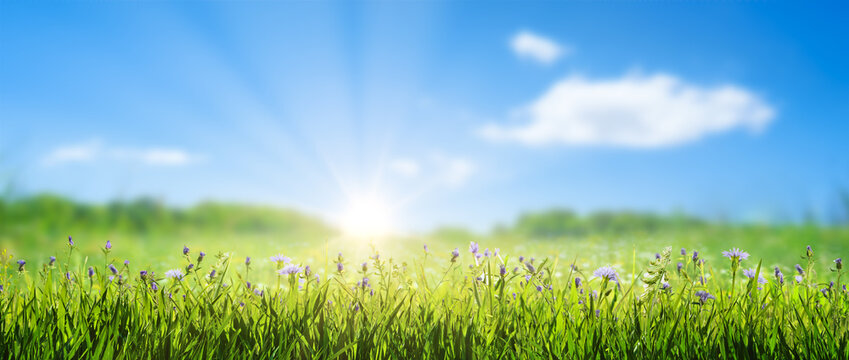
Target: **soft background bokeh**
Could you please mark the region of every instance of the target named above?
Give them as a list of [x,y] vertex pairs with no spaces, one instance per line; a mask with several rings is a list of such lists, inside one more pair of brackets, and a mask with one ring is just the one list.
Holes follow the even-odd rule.
[[31,260],[60,252],[67,235],[74,235],[85,254],[95,257],[106,238],[114,241],[116,255],[163,269],[178,258],[182,245],[262,258],[277,252],[299,256],[300,262],[323,263],[341,249],[359,259],[371,252],[369,245],[399,257],[420,252],[424,242],[441,255],[472,240],[511,254],[559,257],[584,264],[611,263],[623,269],[638,265],[664,246],[699,248],[711,260],[724,248],[741,245],[766,263],[791,266],[806,244],[813,244],[824,261],[847,253],[849,213],[849,69],[849,35],[843,3],[546,3],[419,2],[415,3],[187,2],[0,2],[0,176],[4,189],[0,214],[0,246]]

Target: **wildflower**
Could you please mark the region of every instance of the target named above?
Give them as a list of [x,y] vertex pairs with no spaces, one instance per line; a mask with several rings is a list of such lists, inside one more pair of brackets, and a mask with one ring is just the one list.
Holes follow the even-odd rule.
[[338,263],[337,264],[337,270],[340,274],[344,269],[344,267],[342,263],[340,262]]
[[130,262],[129,260],[125,260],[124,263],[125,266],[128,266]]
[[107,250],[111,250],[112,246],[111,241],[108,240],[106,243],[105,248]]
[[187,272],[191,271],[194,267],[194,265],[195,264],[191,263],[186,267]]
[[809,244],[806,248],[806,254],[808,257],[812,257],[813,255],[813,251],[811,246]]
[[205,256],[206,255],[205,252],[201,251],[200,250],[197,260],[198,263],[201,263]]
[[188,247],[184,245],[184,247],[182,251],[183,255],[188,255],[189,251],[189,248]]
[[749,256],[749,254],[737,248],[730,249],[732,250],[722,252],[722,255],[732,260],[733,261],[739,261],[746,260]]
[[141,270],[140,272],[140,276],[141,278],[145,278],[148,274],[149,273],[145,270]]
[[795,267],[796,271],[800,274],[798,275],[804,275],[804,271],[802,267],[798,264],[796,264]]
[[[754,278],[756,274],[756,270],[754,269],[744,269],[743,272],[744,276],[748,277],[748,278],[752,279]],[[757,274],[759,275],[757,281],[760,284],[766,284],[768,281],[764,278],[762,274]]]
[[184,274],[181,270],[177,269],[174,269],[166,271],[165,276],[169,278],[172,278],[179,281],[183,279],[184,275]]
[[256,296],[262,297],[264,294],[264,290],[258,289],[254,289],[253,292]]
[[112,264],[109,264],[108,267],[110,271],[114,274],[117,274],[118,272],[117,268]]
[[93,276],[95,272],[93,268],[94,267],[89,267],[88,270],[88,276],[91,277]]
[[580,277],[576,277],[574,281],[576,287],[581,287],[582,285],[582,279]]
[[498,257],[500,252],[500,249],[499,248],[495,248],[493,254],[494,257]]
[[662,284],[662,290],[666,290],[669,289],[670,285],[667,281],[663,280],[665,281],[662,281],[661,286]]
[[452,254],[451,262],[455,262],[456,260],[459,256],[459,250],[460,249],[456,248],[452,251],[451,256]]
[[428,253],[429,252],[428,245],[426,244],[423,245],[424,251],[426,253]]
[[307,277],[311,275],[311,267],[308,265],[304,267],[304,276]]
[[56,260],[56,257],[54,256],[50,256],[49,259],[49,266],[53,266]]
[[516,274],[517,272],[518,274],[519,268],[520,267],[514,267],[512,271],[512,273]]
[[252,285],[249,281],[245,283],[247,284],[246,285],[247,289],[251,289]]
[[246,257],[245,261],[245,265],[250,265],[251,261],[251,258],[250,257]]
[[774,274],[779,283],[783,285],[784,281],[784,276],[782,272],[780,270],[778,266],[777,265],[774,269]]
[[537,285],[536,288],[538,292],[541,292],[543,288],[542,287],[541,285]]
[[295,265],[290,264],[283,267],[280,271],[279,269],[278,274],[283,275],[291,275],[299,273],[301,270],[301,268]]
[[111,282],[114,280],[114,276],[110,275],[108,278],[108,281]]
[[374,289],[371,289],[369,293],[370,296],[373,296],[374,294]]
[[473,255],[476,257],[474,258],[478,259],[484,256],[483,255],[482,253],[477,253]]
[[488,257],[492,256],[491,255],[491,253],[489,249],[487,247],[484,251],[483,256]]
[[361,266],[363,272],[366,272],[368,269],[368,264],[367,262],[363,262]]
[[477,254],[479,250],[479,245],[475,242],[470,242],[469,251],[474,254]]
[[66,272],[65,275],[66,279],[69,281],[71,281],[71,276],[70,272]]
[[836,263],[836,268],[837,270],[841,270],[842,268],[842,258],[838,258],[834,260],[835,265]]
[[707,292],[708,291],[700,290],[695,293],[695,294],[699,299],[700,304],[704,304],[708,299],[715,299],[715,297]]
[[242,307],[246,306],[245,305],[245,303],[244,302],[240,302],[239,306]]
[[602,278],[607,281],[613,281],[618,283],[618,279],[616,271],[612,267],[607,266],[596,269],[593,273],[594,276]]
[[535,273],[536,271],[535,267],[530,263],[532,262],[528,262],[526,263],[525,263],[527,270],[532,273]]
[[684,263],[678,262],[677,265],[677,270],[679,274],[682,270],[684,265],[682,264]]
[[503,277],[504,276],[506,275],[507,271],[506,266],[504,264],[500,264],[499,269],[499,275]]
[[278,255],[271,256],[270,259],[273,263],[275,263],[278,267],[284,264],[288,264],[291,260],[290,258],[285,256],[281,254],[276,254]]
[[800,275],[798,275],[793,278],[795,279],[797,283],[801,283],[802,282],[804,278]]
[[533,275],[525,275],[525,277],[524,277],[526,282],[529,282],[531,280],[532,276]]
[[569,265],[571,266],[570,267],[572,271],[578,271],[578,267],[573,263]]
[[519,256],[518,259],[520,263],[523,263],[524,261],[524,256]]
[[356,303],[353,308],[354,313],[355,312],[359,311],[360,307],[359,303]]
[[682,256],[686,256],[686,250],[685,248],[681,248],[681,251],[680,252]]
[[693,251],[692,258],[693,262],[695,262],[699,260],[699,255],[698,251]]
[[159,288],[157,283],[155,282],[151,282],[151,288],[153,291],[157,291]]
[[823,288],[819,291],[821,291],[823,295],[827,297],[828,295],[828,290],[827,288]]
[[662,256],[658,253],[655,254],[655,259],[659,260],[661,257]]
[[209,275],[210,280],[211,279],[214,278],[216,274],[216,270],[214,269],[212,269]]
[[24,267],[26,263],[26,261],[22,259],[20,260],[18,260],[17,263],[19,266],[19,270],[20,272],[24,271]]
[[68,236],[68,238],[69,246],[73,247],[75,245],[73,240],[71,236]]
[[315,274],[315,279],[316,283],[320,283],[320,278],[319,274]]

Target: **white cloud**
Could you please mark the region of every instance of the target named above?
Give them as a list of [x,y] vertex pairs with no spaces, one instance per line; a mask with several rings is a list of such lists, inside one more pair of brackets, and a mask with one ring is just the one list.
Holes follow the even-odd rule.
[[106,160],[130,162],[153,166],[181,166],[202,160],[201,156],[192,154],[181,149],[152,147],[140,149],[106,146],[96,139],[85,143],[61,146],[48,153],[43,159],[44,164],[50,166],[66,163],[76,163]]
[[389,168],[396,173],[405,177],[411,178],[419,175],[421,171],[421,167],[417,161],[410,159],[396,159],[389,163]]
[[687,83],[672,75],[660,73],[652,75],[629,74],[619,78],[595,80],[573,75],[556,83],[538,99],[517,111],[518,118],[525,123],[515,126],[490,124],[481,129],[481,134],[488,139],[502,141],[514,141],[530,145],[566,144],[571,145],[599,145],[648,148],[676,145],[697,140],[707,135],[743,128],[755,133],[764,129],[775,116],[775,110],[758,96],[748,90],[732,84],[710,87],[704,87]]
[[102,146],[99,141],[94,140],[89,142],[59,147],[50,152],[43,160],[43,164],[50,165],[68,162],[89,162],[94,160],[100,153]]
[[550,64],[556,61],[562,56],[566,54],[567,50],[563,47],[552,40],[526,30],[519,32],[511,38],[509,44],[512,50],[520,57],[530,59],[543,64]]
[[450,187],[459,187],[465,184],[475,171],[475,168],[471,161],[461,158],[454,158],[441,156],[437,156],[434,160],[435,160],[439,181]]

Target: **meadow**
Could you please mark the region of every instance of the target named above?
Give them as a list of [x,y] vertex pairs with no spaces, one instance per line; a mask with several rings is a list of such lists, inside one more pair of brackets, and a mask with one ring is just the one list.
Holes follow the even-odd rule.
[[422,235],[352,241],[313,217],[286,210],[209,203],[188,209],[173,209],[148,200],[104,205],[79,204],[59,197],[44,196],[3,202],[0,243],[3,249],[0,300],[0,353],[3,358],[235,359],[248,358],[441,358],[680,359],[748,358],[828,359],[849,358],[849,299],[842,261],[849,236],[847,228],[812,224],[756,225],[710,223],[680,215],[666,216],[626,213],[606,213],[580,216],[559,210],[526,215],[485,235],[448,227]]

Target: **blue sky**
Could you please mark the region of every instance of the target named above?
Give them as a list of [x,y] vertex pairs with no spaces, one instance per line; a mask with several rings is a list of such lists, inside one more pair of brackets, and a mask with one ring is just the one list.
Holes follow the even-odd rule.
[[483,229],[523,211],[564,205],[584,212],[601,209],[676,210],[748,220],[791,220],[810,210],[826,217],[836,207],[836,190],[849,185],[849,28],[842,23],[846,8],[838,2],[801,6],[779,3],[598,3],[368,2],[364,3],[186,2],[86,2],[38,3],[5,1],[0,4],[0,171],[22,192],[54,191],[92,202],[150,194],[180,206],[211,198],[295,207],[333,219],[355,198],[377,197],[391,206],[397,229],[425,229],[444,223]]

